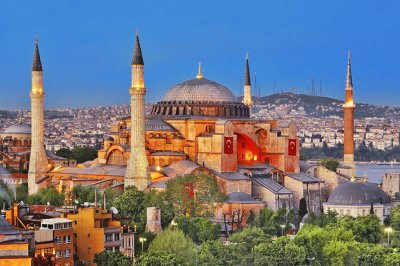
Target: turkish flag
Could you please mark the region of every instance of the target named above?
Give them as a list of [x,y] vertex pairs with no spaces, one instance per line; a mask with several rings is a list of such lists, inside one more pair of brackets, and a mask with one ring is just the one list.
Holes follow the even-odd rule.
[[295,156],[296,156],[297,150],[297,144],[296,139],[288,139],[288,155]]
[[232,154],[233,152],[233,137],[224,137],[224,153],[227,154]]

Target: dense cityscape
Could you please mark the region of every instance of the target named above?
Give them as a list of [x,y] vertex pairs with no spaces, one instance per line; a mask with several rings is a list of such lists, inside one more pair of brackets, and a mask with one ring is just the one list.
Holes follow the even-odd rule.
[[[130,115],[128,105],[114,105],[116,106],[73,109],[48,110],[45,114],[46,136],[46,149],[55,152],[62,148],[72,149],[79,146],[99,147],[104,137],[108,136],[110,129],[110,124]],[[314,113],[310,114],[306,110],[308,106],[299,106],[293,102],[286,102],[284,95],[274,97],[275,103],[262,104],[258,103],[253,106],[259,111],[253,114],[258,119],[276,119],[281,123],[288,123],[288,121],[295,121],[299,128],[298,135],[302,148],[323,147],[324,143],[329,147],[333,147],[343,143],[343,118],[339,115],[341,105],[333,101],[335,109],[319,104]],[[355,119],[355,129],[354,140],[357,148],[362,142],[371,147],[381,150],[399,146],[400,108],[395,108],[392,117],[388,117],[382,112],[370,112],[379,117],[374,116]],[[5,112],[0,120],[1,124],[0,132],[11,125],[17,123],[21,117],[26,123],[30,124],[30,111],[26,110]],[[333,114],[329,115],[324,114],[323,109],[330,109]],[[146,113],[150,112],[151,104],[146,104]],[[380,109],[376,106],[370,106],[371,110]],[[314,99],[318,105],[318,97]]]

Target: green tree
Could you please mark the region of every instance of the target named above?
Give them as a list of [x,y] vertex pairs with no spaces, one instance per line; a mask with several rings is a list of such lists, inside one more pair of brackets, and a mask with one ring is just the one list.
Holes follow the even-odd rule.
[[299,209],[298,213],[299,213],[300,220],[308,213],[307,209],[307,205],[306,200],[305,198],[301,198],[299,202]]
[[213,177],[206,175],[197,176],[192,174],[176,178],[167,182],[166,194],[167,200],[175,206],[176,214],[180,215],[203,216],[212,216],[216,205],[226,200],[226,196],[220,192],[217,183]]
[[175,220],[179,229],[183,231],[185,235],[191,238],[196,244],[200,244],[206,241],[211,240],[215,240],[219,238],[220,234],[220,224],[213,224],[210,219],[201,217],[192,218],[192,217],[179,216],[175,218]]
[[28,193],[28,184],[26,183],[24,183],[16,187],[16,193],[17,201],[20,202],[22,201],[25,202],[27,201]]
[[164,251],[153,251],[145,253],[139,257],[135,265],[140,266],[176,266],[183,265],[183,260],[175,254],[171,254]]
[[252,208],[249,212],[249,214],[247,218],[247,221],[246,221],[249,226],[255,226],[256,224],[256,215],[253,209]]
[[264,266],[295,265],[306,265],[306,250],[304,247],[296,245],[294,242],[286,237],[279,237],[276,241],[268,243],[262,243],[258,245],[254,248],[255,252],[255,258],[254,265],[260,266]]
[[218,240],[213,241],[208,241],[203,243],[200,247],[197,255],[198,261],[198,265],[216,266],[235,265],[240,265],[240,262],[242,262],[244,256],[248,255],[248,252],[244,253],[242,249],[238,248],[236,244],[224,244]]
[[400,231],[400,205],[397,205],[397,206],[391,209],[390,214],[390,224],[393,229],[397,231]]
[[[11,207],[12,201],[13,203],[13,197],[14,199],[13,193],[9,187],[5,184],[3,180],[0,179],[0,203],[5,203],[6,207]],[[2,207],[1,205],[0,207]]]
[[321,160],[321,165],[325,167],[329,170],[336,172],[337,168],[339,165],[339,161],[335,159],[329,158],[325,158]]
[[385,255],[389,253],[390,251],[379,245],[375,245],[366,243],[357,243],[356,248],[356,258],[359,266],[360,265],[384,265]]
[[400,265],[400,254],[396,252],[391,252],[393,253],[389,253],[384,256],[384,263],[383,265],[387,266]]
[[307,257],[310,258],[315,258],[312,265],[325,265],[323,261],[324,255],[324,248],[326,244],[330,241],[349,242],[354,242],[354,237],[351,231],[337,225],[333,226],[329,226],[322,228],[314,225],[306,224],[301,228],[296,237],[294,241],[298,246],[302,246],[306,249]]
[[313,214],[315,213],[311,213],[305,222],[309,224],[312,224],[320,227],[324,227],[330,224],[335,224],[337,223],[338,215],[337,213],[332,211],[328,211],[327,213],[321,213],[318,215]]
[[182,258],[186,263],[192,262],[195,255],[195,246],[193,242],[190,238],[186,237],[182,231],[178,229],[166,229],[157,235],[156,237],[150,245],[148,251],[151,252],[165,252],[169,254],[175,254],[178,258]]
[[116,266],[131,266],[132,264],[132,259],[118,252],[113,253],[113,252],[106,251],[99,253],[95,254],[94,262],[99,266],[111,266],[109,265]]
[[69,159],[71,159],[72,153],[70,149],[66,148],[63,148],[59,149],[57,152],[56,150],[56,155]]
[[229,242],[244,246],[247,252],[251,252],[255,246],[261,243],[266,243],[271,241],[267,234],[265,234],[263,230],[260,228],[253,227],[250,227],[246,228],[241,231],[234,234],[229,238]]
[[146,220],[145,205],[144,207],[145,194],[143,191],[139,191],[136,187],[132,186],[128,186],[130,187],[125,188],[124,192],[120,196],[116,198],[113,204],[119,212],[119,216],[129,219],[123,222],[131,226],[137,225],[138,232],[144,231]]
[[337,266],[350,265],[355,265],[352,250],[351,246],[352,248],[353,243],[349,242],[340,241],[332,240],[327,243],[323,248],[323,259],[325,263],[325,265],[333,265]]
[[[85,202],[89,202],[94,203],[95,199],[95,187],[91,186],[82,187],[81,185],[75,185],[72,190],[72,197],[74,202],[77,201],[81,204],[82,204]],[[99,202],[99,197],[98,200]]]
[[60,193],[52,187],[47,187],[49,188],[44,188],[40,189],[37,193],[30,195],[27,198],[27,203],[33,205],[37,204],[40,205],[45,205],[48,203],[51,205],[56,206],[60,206],[64,204],[65,196],[63,193]]
[[161,223],[163,228],[164,228],[168,227],[175,216],[175,212],[173,204],[166,199],[166,193],[164,192],[158,192],[154,190],[151,191],[146,193],[145,192],[145,197],[143,203],[143,204],[145,208],[150,207],[156,207],[160,209],[161,211]]
[[360,242],[375,243],[373,244],[379,243],[383,235],[383,229],[379,219],[375,214],[370,214],[366,216],[350,217],[352,216],[344,216],[338,219],[338,225],[348,229],[352,231],[355,237],[356,241]]
[[95,157],[96,159],[98,154],[96,149],[88,147],[76,147],[71,151],[72,153],[70,159],[76,160],[78,164],[79,163],[82,163],[87,161],[91,161],[95,159]]

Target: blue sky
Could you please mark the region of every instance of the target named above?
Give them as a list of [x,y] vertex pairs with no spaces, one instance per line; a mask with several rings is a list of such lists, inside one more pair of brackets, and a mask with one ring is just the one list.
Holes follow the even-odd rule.
[[44,74],[44,84],[46,93],[45,108],[58,108],[120,104],[129,102],[130,68],[135,28],[139,29],[145,64],[145,77],[147,90],[146,101],[157,101],[174,84],[195,77],[198,61],[202,61],[205,77],[228,86],[237,96],[241,90],[241,83],[243,79],[245,53],[249,50],[251,73],[257,72],[257,83],[263,95],[271,94],[275,91],[288,91],[295,87],[297,92],[306,93],[313,77],[318,86],[322,79],[323,95],[343,99],[345,79],[347,50],[352,50],[353,73],[356,101],[384,105],[399,105],[400,73],[400,1],[330,0],[325,1],[309,0],[277,1],[254,0],[250,1],[218,0],[153,1],[53,0],[30,1],[7,0],[0,3],[0,109],[29,109],[30,72],[35,36],[38,35]]

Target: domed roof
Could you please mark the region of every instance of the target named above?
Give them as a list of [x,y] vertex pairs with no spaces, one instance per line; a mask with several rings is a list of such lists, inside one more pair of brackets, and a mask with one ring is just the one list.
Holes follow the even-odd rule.
[[349,182],[342,184],[332,191],[327,203],[335,205],[368,205],[372,203],[380,203],[385,204],[389,203],[389,199],[385,193],[377,184],[366,182]]
[[31,134],[31,128],[29,125],[21,123],[16,124],[12,125],[4,130],[3,134]]
[[235,96],[229,89],[222,85],[216,82],[203,78],[197,78],[188,80],[178,84],[171,88],[163,97],[163,101],[178,101],[186,102],[195,101],[208,102],[206,101],[215,102],[238,102]]

